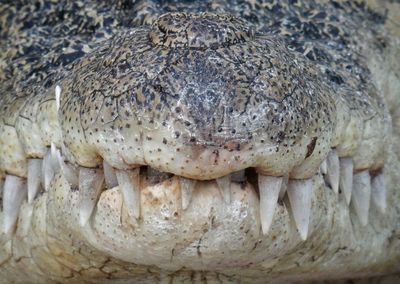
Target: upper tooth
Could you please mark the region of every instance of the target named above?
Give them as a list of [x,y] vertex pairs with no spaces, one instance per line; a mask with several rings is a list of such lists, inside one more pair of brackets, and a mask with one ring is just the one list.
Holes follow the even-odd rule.
[[79,185],[79,174],[74,166],[68,163],[66,163],[63,161],[60,162],[62,171],[65,178],[69,183],[70,185],[74,187],[78,187]]
[[323,174],[327,174],[327,160],[326,159],[321,163],[320,167],[322,175]]
[[103,161],[103,166],[105,178],[106,185],[108,189],[110,189],[118,185],[118,183],[115,171],[113,167],[104,160]]
[[281,188],[279,194],[279,200],[282,200],[283,199],[285,194],[286,194],[289,180],[289,178],[287,175],[283,177]]
[[182,209],[185,210],[187,209],[190,203],[192,198],[192,194],[195,186],[196,185],[196,181],[195,180],[182,177],[180,179],[180,183],[182,203]]
[[377,208],[382,214],[385,213],[387,205],[386,202],[386,187],[383,173],[380,173],[372,179],[371,190],[372,200],[375,205]]
[[94,169],[81,167],[79,173],[79,199],[78,203],[79,205],[79,209],[80,225],[83,226],[88,222],[100,196],[103,185],[104,179],[103,169]]
[[120,190],[121,190],[124,203],[127,208],[129,216],[134,219],[139,219],[140,215],[140,167],[132,170],[122,170],[116,169],[116,174],[119,185]]
[[365,227],[368,223],[368,218],[370,202],[371,188],[371,180],[370,175],[368,170],[357,173],[353,176],[353,193],[352,202],[354,206],[356,213],[360,220],[361,225]]
[[226,204],[230,204],[231,200],[231,192],[230,187],[231,183],[230,176],[229,175],[219,178],[217,178],[216,181],[218,185],[219,190],[223,199]]
[[28,202],[31,203],[34,199],[40,187],[40,183],[42,178],[41,176],[42,168],[42,159],[29,159],[28,162],[28,173],[27,177],[28,197]]
[[58,84],[55,88],[55,92],[56,106],[57,111],[59,110],[60,106],[61,90],[61,88]]
[[258,175],[258,181],[260,196],[260,211],[261,225],[263,234],[267,234],[271,226],[280,190],[281,190],[282,183],[283,177],[278,177]]
[[291,207],[295,222],[301,236],[302,240],[306,240],[308,233],[309,220],[311,208],[311,204],[313,184],[312,179],[302,180],[296,180],[292,179],[294,180],[289,180],[289,183],[287,191]]
[[340,167],[339,163],[339,159],[337,154],[336,149],[332,149],[329,153],[327,159],[327,176],[330,184],[332,188],[335,193],[338,193],[339,185],[339,176],[340,172],[339,167]]
[[11,231],[17,222],[19,210],[21,205],[27,194],[26,184],[26,180],[22,178],[15,176],[11,175],[7,175],[4,183],[3,202],[3,231],[6,235]]
[[352,190],[353,182],[353,162],[352,158],[340,158],[340,188],[343,193],[344,194],[347,205],[351,204],[350,203]]

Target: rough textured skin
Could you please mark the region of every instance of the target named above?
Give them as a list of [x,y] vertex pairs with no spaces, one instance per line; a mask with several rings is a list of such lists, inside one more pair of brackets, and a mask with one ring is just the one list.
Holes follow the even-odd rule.
[[[56,174],[48,191],[41,193],[32,204],[23,203],[14,233],[0,235],[0,282],[35,283],[77,282],[100,283],[160,282],[167,281],[174,283],[218,282],[265,283],[358,278],[395,273],[400,270],[400,169],[398,140],[400,127],[399,4],[395,2],[277,1],[76,1],[16,1],[0,5],[0,177],[7,175],[27,177],[27,159],[43,158],[52,143],[61,149],[66,161],[73,166],[97,167],[106,161],[115,168],[123,170],[144,166],[140,171],[140,219],[131,220],[124,206],[119,188],[108,188],[102,192],[90,222],[79,227],[79,190],[61,174]],[[356,172],[368,170],[372,176],[384,173],[387,186],[387,212],[383,215],[371,204],[368,226],[361,226],[351,206],[347,206],[342,195],[335,195],[319,170],[320,165],[332,147],[342,157],[352,157]],[[279,201],[270,233],[263,235],[260,230],[259,193],[255,180],[255,173],[298,179],[313,178],[313,192],[309,237],[305,242],[300,239],[295,227],[287,198]],[[247,168],[246,181],[231,183],[232,203],[222,203],[215,178]],[[180,176],[198,180],[188,210],[183,210],[181,204]],[[56,109],[55,86],[61,87],[60,110]],[[150,174],[154,169],[168,174]],[[0,211],[1,228],[5,218]],[[395,276],[386,281],[397,281]]]

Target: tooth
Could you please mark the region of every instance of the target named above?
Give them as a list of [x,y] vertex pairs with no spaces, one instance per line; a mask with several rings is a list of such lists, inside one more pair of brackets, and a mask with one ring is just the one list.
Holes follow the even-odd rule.
[[288,184],[289,180],[289,178],[287,175],[283,177],[281,188],[279,194],[279,200],[283,200],[284,196],[287,191]]
[[371,190],[371,180],[370,175],[368,170],[354,174],[353,179],[353,183],[352,202],[354,206],[356,213],[360,220],[361,226],[366,226],[368,223],[368,218],[370,202]]
[[353,162],[352,158],[340,158],[340,188],[343,193],[344,194],[347,205],[351,204],[350,203],[352,190],[353,182]]
[[264,176],[259,174],[258,177],[258,181],[260,196],[260,211],[261,225],[264,236],[267,234],[270,228],[273,218],[275,211],[276,206],[278,199],[279,193],[281,189],[283,177]]
[[237,171],[230,174],[231,180],[233,182],[242,182],[246,181],[245,172],[245,170],[239,170],[241,171]]
[[226,204],[230,204],[231,202],[231,192],[230,188],[231,182],[230,177],[231,176],[227,175],[226,176],[219,178],[216,179],[220,193],[223,199]]
[[328,180],[332,188],[335,193],[338,193],[339,185],[339,178],[340,170],[339,159],[337,153],[335,149],[332,149],[329,153],[327,159],[327,174]]
[[47,191],[50,183],[53,178],[54,174],[54,171],[52,165],[51,150],[48,150],[46,154],[43,159],[42,166],[42,176],[43,180],[42,184],[43,184],[45,190]]
[[28,199],[28,203],[32,203],[36,195],[39,190],[42,177],[41,175],[42,171],[42,159],[29,159],[28,162],[28,172],[27,179]]
[[120,190],[121,190],[124,203],[128,211],[129,216],[135,219],[139,219],[140,215],[140,168],[137,168],[133,170],[122,170],[116,169],[116,175],[118,182]]
[[309,222],[311,207],[311,202],[313,190],[313,186],[312,179],[302,180],[293,180],[289,180],[289,182],[287,191],[294,219],[302,240],[307,240]]
[[55,88],[55,92],[56,106],[57,111],[59,110],[60,106],[61,89],[61,88],[58,84]]
[[326,175],[327,173],[327,161],[326,159],[321,163],[320,167],[321,171],[322,174]]
[[26,180],[22,178],[16,176],[10,175],[6,175],[4,186],[3,199],[3,232],[6,234],[10,233],[16,224],[20,207],[26,197],[27,193],[26,184]]
[[83,226],[88,222],[96,205],[101,192],[103,186],[104,178],[103,170],[99,169],[87,168],[81,167],[79,171],[79,198],[78,202],[79,210],[80,225]]
[[379,211],[383,214],[385,213],[387,205],[386,202],[386,187],[383,173],[381,173],[372,179],[371,190],[371,192],[372,200],[375,205]]
[[72,187],[78,187],[79,185],[79,173],[78,173],[76,168],[70,164],[60,160],[61,170],[65,178]]
[[190,203],[192,198],[192,194],[196,184],[196,180],[180,177],[180,183],[182,203],[182,209],[185,210],[187,209]]
[[106,185],[108,189],[110,189],[118,185],[118,183],[115,171],[113,167],[104,160],[103,161],[103,166],[105,178]]
[[51,155],[51,162],[53,169],[54,173],[58,173],[59,172],[61,167],[60,162],[61,161],[63,161],[61,157],[60,151],[56,147],[53,142],[52,144],[51,142],[51,149],[50,147]]

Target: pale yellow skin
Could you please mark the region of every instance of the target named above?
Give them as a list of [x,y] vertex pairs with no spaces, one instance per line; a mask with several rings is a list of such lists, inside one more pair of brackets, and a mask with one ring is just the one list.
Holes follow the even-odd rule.
[[[62,175],[56,175],[48,191],[37,197],[31,205],[24,203],[20,211],[16,231],[8,235],[0,234],[0,283],[55,283],[59,282],[116,283],[150,283],[159,282],[182,283],[212,283],[231,282],[252,283],[305,281],[368,277],[395,273],[400,270],[400,146],[400,81],[400,32],[398,26],[388,24],[387,28],[391,41],[386,54],[378,54],[366,43],[363,53],[366,57],[376,86],[384,95],[392,117],[393,133],[387,146],[389,155],[384,167],[387,189],[387,210],[384,216],[371,206],[368,226],[362,227],[353,211],[325,185],[321,173],[314,176],[313,198],[308,238],[305,242],[301,240],[296,230],[286,202],[278,205],[273,224],[268,234],[264,236],[260,231],[259,204],[257,195],[250,184],[243,188],[236,184],[232,186],[233,200],[229,206],[222,202],[215,181],[198,182],[189,208],[184,211],[181,207],[181,196],[177,176],[154,186],[142,179],[141,200],[141,220],[137,223],[130,218],[122,204],[121,194],[117,187],[103,192],[90,222],[84,228],[78,225],[77,191],[73,191]],[[389,17],[398,22],[399,5],[394,4],[389,11]],[[0,212],[0,228],[4,218]],[[388,281],[397,281],[395,276]]]

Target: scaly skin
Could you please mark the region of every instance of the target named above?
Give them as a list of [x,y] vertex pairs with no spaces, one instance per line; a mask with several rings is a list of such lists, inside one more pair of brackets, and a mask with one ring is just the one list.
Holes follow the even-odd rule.
[[[54,175],[47,189],[36,196],[32,203],[23,202],[16,225],[8,232],[0,235],[0,282],[42,283],[67,282],[213,282],[283,282],[355,278],[394,273],[400,271],[400,246],[399,139],[399,33],[395,17],[400,5],[393,3],[377,4],[371,1],[367,5],[303,2],[292,5],[233,1],[229,4],[217,2],[177,3],[138,2],[131,4],[117,1],[114,5],[95,3],[8,4],[1,7],[1,45],[0,174],[27,178],[28,161],[33,158],[44,158],[51,144],[59,148],[69,169],[98,168],[102,174],[103,159],[115,169],[132,174],[139,165],[140,218],[133,218],[119,186],[103,186],[96,206],[88,222],[80,226],[83,180],[78,183],[62,169]],[[371,201],[368,225],[362,226],[352,204],[348,207],[342,194],[336,195],[319,167],[333,147],[340,157],[354,160],[354,173],[369,172],[373,178],[384,173],[387,193],[387,209],[383,215]],[[257,175],[283,177],[291,181],[309,179],[313,181],[310,222],[306,242],[301,239],[294,223],[290,200],[286,195],[279,200],[271,228],[267,234],[262,233]],[[222,202],[216,179],[246,168],[246,179],[231,184],[231,203]],[[188,208],[182,208],[182,180],[197,180]],[[60,109],[54,96],[56,86],[61,88]],[[5,226],[4,203],[0,216],[0,228]],[[161,14],[176,10],[190,12],[186,14]],[[212,13],[199,15],[200,10]]]

